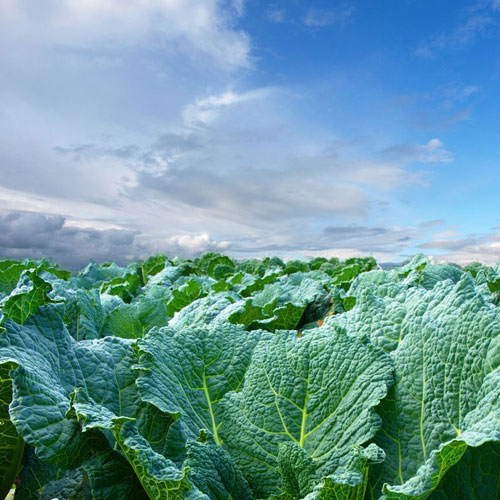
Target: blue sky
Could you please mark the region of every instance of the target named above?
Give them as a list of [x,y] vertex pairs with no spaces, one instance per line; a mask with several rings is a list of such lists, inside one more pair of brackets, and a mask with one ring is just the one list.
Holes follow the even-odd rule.
[[421,251],[441,261],[496,263],[500,256],[499,168],[500,64],[500,4],[499,0],[457,1],[404,0],[380,2],[359,1],[163,0],[38,0],[0,0],[0,253],[14,257],[47,256],[74,268],[92,259],[124,261],[156,252],[185,255],[217,250],[240,257],[274,254],[287,257],[375,255],[381,262],[397,262]]

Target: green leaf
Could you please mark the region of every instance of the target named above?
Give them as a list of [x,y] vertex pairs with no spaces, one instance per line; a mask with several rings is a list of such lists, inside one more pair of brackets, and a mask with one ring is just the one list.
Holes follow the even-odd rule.
[[107,315],[103,325],[103,334],[132,339],[141,338],[153,327],[161,327],[166,325],[168,321],[168,317],[166,308],[162,300],[154,299],[150,299],[145,296],[140,296],[131,303],[121,305],[113,310]]
[[8,372],[15,367],[12,363],[0,364],[0,499],[5,498],[18,474],[23,456],[24,442],[20,437],[10,419],[9,412],[9,406],[12,396],[12,383]]
[[316,465],[313,460],[304,449],[292,441],[287,442],[283,442],[279,444],[277,461],[283,489],[289,498],[299,500],[304,497],[313,490],[314,486],[318,483],[320,478],[316,471]]
[[73,406],[77,416],[82,425],[83,430],[98,429],[104,432],[108,431],[112,433],[125,457],[135,472],[150,500],[175,500],[184,498],[183,494],[191,488],[187,475],[189,468],[178,468],[174,462],[153,450],[150,444],[139,432],[135,424],[134,419],[116,416],[113,412],[89,399],[82,391],[76,391]]
[[242,469],[257,499],[283,493],[279,471],[279,447],[281,443],[291,442],[303,449],[313,461],[319,476],[327,476],[347,464],[353,446],[362,444],[373,438],[380,425],[380,420],[373,409],[385,395],[392,378],[392,367],[388,357],[365,340],[352,339],[339,329],[311,329],[302,339],[284,332],[275,334],[272,340],[259,343],[255,351],[241,391],[227,394],[223,404],[221,435],[224,445]]
[[117,277],[108,282],[104,283],[101,288],[101,292],[120,297],[125,303],[130,303],[138,293],[140,288],[141,283],[139,275],[135,272],[126,274],[122,277]]
[[0,336],[0,362],[12,362],[19,366],[11,372],[14,388],[10,416],[18,432],[28,444],[36,448],[37,455],[43,460],[47,460],[64,467],[69,467],[85,457],[85,450],[98,445],[92,433],[82,434],[78,423],[71,413],[71,395],[78,387],[89,396],[118,415],[135,416],[141,407],[135,384],[136,373],[131,369],[136,357],[129,341],[110,337],[96,341],[75,342],[62,322],[62,306],[48,305],[41,308],[21,326],[9,320],[5,322],[5,333]]
[[101,264],[91,263],[82,271],[71,280],[70,280],[69,285],[76,289],[80,288],[88,290],[95,288],[100,288],[104,283],[109,282],[117,278],[124,278],[131,273],[129,269],[114,264],[108,263]]
[[173,290],[173,298],[166,304],[167,315],[173,318],[174,314],[204,295],[201,287],[195,279],[191,279],[177,289],[178,290]]
[[253,500],[253,495],[245,479],[229,454],[202,431],[200,437],[196,440],[189,440],[187,447],[187,458],[185,464],[190,470],[190,480],[201,492],[207,495],[210,500],[225,500],[229,499],[240,500]]
[[95,499],[104,500],[147,500],[147,495],[142,487],[133,470],[124,457],[117,453],[110,451],[95,454],[76,469],[63,469],[39,460],[32,449],[28,447],[25,462],[15,494],[15,500],[53,500],[53,498],[79,500],[91,500]]
[[152,404],[164,412],[170,414],[176,418],[180,415],[188,437],[195,439],[201,429],[210,429],[216,442],[220,443],[219,430],[222,423],[220,416],[220,401],[227,392],[240,388],[256,344],[262,336],[261,332],[248,333],[240,326],[226,324],[213,329],[173,328],[152,329],[138,344],[140,356],[139,369],[143,371],[137,381],[142,400]]
[[156,255],[150,257],[144,261],[140,263],[140,274],[142,282],[141,284],[142,286],[146,285],[151,277],[157,274],[165,268],[166,263],[168,259],[165,255]]
[[229,291],[224,293],[212,293],[205,297],[196,300],[182,309],[169,322],[169,326],[177,329],[191,327],[196,328],[205,327],[216,321],[222,319],[222,322],[227,322],[225,316],[231,306],[235,303],[241,301],[237,294]]
[[[470,276],[466,273],[456,285],[450,280],[440,282],[431,290],[417,287],[409,289],[399,300],[399,318],[394,332],[399,335],[398,347],[391,352],[395,368],[395,385],[379,408],[384,424],[376,442],[388,453],[379,483],[386,483],[383,490],[388,499],[426,498],[437,486],[447,470],[459,460],[469,446],[479,446],[488,441],[498,440],[500,435],[500,408],[497,402],[500,395],[500,339],[499,335],[500,311],[485,299],[476,289]],[[374,321],[371,334],[375,341],[385,333]],[[388,321],[388,315],[381,309],[376,314],[379,325]],[[353,335],[357,334],[357,321],[349,326]],[[348,329],[349,322],[343,322]]]
[[[327,311],[329,307],[329,298],[322,281],[310,278],[308,274],[297,273],[286,277],[277,282],[265,285],[262,291],[257,293],[246,301],[244,308],[240,308],[229,317],[230,322],[244,324],[247,329],[265,329],[269,331],[274,331],[280,329],[296,329],[304,315],[304,323],[320,319]],[[307,309],[311,310],[312,314],[305,314]]]
[[346,466],[341,467],[333,474],[322,478],[321,483],[316,486],[311,494],[306,497],[306,500],[365,500],[368,487],[369,470],[371,465],[383,463],[386,454],[379,447],[372,443],[367,448],[356,447],[351,451],[350,458]]
[[0,260],[0,298],[10,294],[18,282],[22,272],[27,269],[32,269],[37,267],[33,262],[28,266],[24,263],[7,259]]
[[16,287],[9,295],[0,301],[0,307],[4,316],[22,325],[29,316],[35,312],[41,306],[49,303],[52,301],[48,295],[52,288],[50,284],[41,278],[33,271],[23,271],[19,282]]
[[92,500],[93,497],[87,475],[84,468],[70,469],[66,470],[42,462],[37,458],[32,449],[27,448],[26,461],[20,477],[20,481],[16,488],[15,496],[15,500],[52,500],[56,498],[75,500]]
[[94,499],[103,500],[147,500],[147,495],[130,465],[122,456],[117,453],[111,452],[107,452],[94,455],[89,459],[83,463],[82,467],[86,472]]
[[475,500],[479,499],[500,500],[500,443],[496,442],[491,442],[483,445],[477,448],[468,448],[460,461],[447,472],[437,489],[429,496],[429,500]]
[[262,320],[274,319],[263,312],[262,307],[254,305],[251,300],[247,300],[236,311],[229,315],[228,319],[231,323],[243,325],[246,329],[251,330],[257,329],[262,327]]

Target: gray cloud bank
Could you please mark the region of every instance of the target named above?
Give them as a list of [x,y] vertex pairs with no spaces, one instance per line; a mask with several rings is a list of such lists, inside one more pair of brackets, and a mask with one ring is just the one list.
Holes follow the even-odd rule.
[[271,242],[268,236],[253,237],[249,236],[233,241],[216,241],[208,233],[188,234],[154,238],[131,229],[102,229],[78,226],[75,221],[68,221],[64,216],[27,212],[11,212],[0,216],[0,256],[18,259],[47,257],[68,269],[79,269],[91,261],[112,261],[122,264],[157,253],[190,257],[210,251],[226,252],[238,257],[275,254],[285,257],[327,255],[345,258],[355,255],[373,255],[383,262],[388,260],[396,253],[404,252],[410,242],[422,235],[428,228],[442,223],[434,221],[403,229],[386,227],[346,226],[327,226],[316,232],[304,232],[298,230],[285,236],[281,234]]
[[63,267],[72,270],[82,268],[91,261],[103,262],[110,261],[124,264],[134,259],[143,258],[158,252],[174,255],[190,256],[209,251],[225,250],[228,243],[212,241],[207,234],[193,236],[185,235],[172,237],[162,242],[153,242],[138,238],[139,232],[126,229],[100,229],[73,226],[69,225],[64,217],[22,212],[12,212],[0,217],[0,256],[17,259],[32,258],[49,258]]

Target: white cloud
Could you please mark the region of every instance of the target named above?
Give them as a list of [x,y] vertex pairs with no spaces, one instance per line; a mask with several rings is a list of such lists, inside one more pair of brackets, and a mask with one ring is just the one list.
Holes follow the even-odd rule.
[[230,246],[230,242],[226,241],[221,241],[219,242],[211,239],[209,233],[201,233],[203,234],[191,235],[187,234],[174,236],[169,239],[169,246],[175,248],[177,247],[181,254],[191,256],[213,251],[222,251],[227,250]]
[[[342,119],[331,113],[327,123],[321,113],[314,124],[309,103],[318,98],[317,89],[249,88],[238,69],[251,65],[249,37],[237,29],[237,20],[244,12],[244,0],[82,0],[78,2],[67,0],[0,0],[0,59],[5,69],[0,89],[5,104],[0,122],[0,169],[0,212],[21,210],[65,219],[61,229],[52,231],[54,239],[69,256],[71,244],[78,245],[78,258],[82,261],[94,252],[97,256],[122,258],[157,252],[190,255],[209,250],[252,251],[265,247],[267,252],[340,248],[366,253],[370,243],[382,254],[399,251],[407,247],[406,232],[393,229],[379,235],[363,230],[382,213],[398,209],[387,200],[402,186],[422,183],[426,175],[405,163],[416,160],[424,163],[449,161],[452,157],[438,138],[423,144],[402,145],[399,153],[388,161],[377,158],[369,141],[361,145],[348,137],[334,137],[332,130],[343,130]],[[343,22],[351,13],[309,11],[306,23],[316,27]],[[322,234],[325,226],[344,226],[357,225],[359,237],[340,244]],[[340,138],[353,144],[348,151],[340,145]],[[120,237],[134,240],[117,248]],[[296,26],[304,19],[286,19]],[[25,50],[26,58],[18,57],[17,50]],[[89,241],[95,236],[102,249]],[[21,255],[21,248],[8,250]],[[112,229],[120,233],[101,233]]]
[[196,99],[196,101],[186,106],[182,113],[184,125],[190,127],[202,125],[208,125],[217,119],[221,111],[241,103],[245,103],[249,101],[265,99],[272,94],[273,89],[267,88],[255,89],[242,93],[234,92],[230,90],[220,94],[216,94],[201,98]]
[[417,161],[424,163],[446,163],[452,161],[453,157],[451,153],[444,148],[444,144],[437,138],[429,140],[426,144],[416,146],[417,157]]
[[446,150],[442,141],[436,137],[423,144],[398,144],[380,151],[379,155],[383,158],[405,162],[417,162],[427,164],[447,163],[453,161],[453,155],[450,151]]
[[267,15],[268,18],[272,21],[278,23],[284,23],[286,20],[286,12],[282,9],[273,8],[273,9],[268,10]]
[[465,265],[474,261],[479,261],[487,265],[495,265],[500,262],[500,232],[494,228],[492,232],[478,235],[472,235],[460,238],[453,238],[441,235],[435,235],[435,238],[419,246],[428,251],[438,251],[434,256],[437,262],[454,262],[461,265]]
[[430,58],[435,57],[437,53],[446,50],[452,50],[458,48],[462,48],[471,44],[478,38],[485,36],[489,30],[496,27],[496,23],[488,11],[481,11],[474,13],[468,17],[452,31],[447,33],[437,33],[426,39],[421,42],[415,51],[416,54],[422,57]]
[[319,9],[313,8],[309,9],[303,19],[303,22],[306,26],[314,28],[321,28],[344,23],[351,17],[354,11],[352,6],[345,6],[334,9]]
[[62,47],[80,47],[87,48],[96,46],[110,48],[125,46],[132,47],[138,44],[160,44],[166,52],[178,52],[196,57],[208,56],[217,64],[227,69],[233,69],[250,66],[250,40],[247,34],[234,28],[238,16],[243,14],[244,0],[234,0],[229,4],[220,0],[126,0],[38,0],[5,0],[0,3],[0,40],[7,40],[12,44],[29,45],[38,49],[43,46]]

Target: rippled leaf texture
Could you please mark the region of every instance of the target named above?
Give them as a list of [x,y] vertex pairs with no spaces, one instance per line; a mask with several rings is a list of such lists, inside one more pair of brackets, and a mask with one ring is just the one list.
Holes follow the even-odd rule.
[[385,453],[373,443],[365,448],[356,448],[352,450],[346,466],[340,468],[333,474],[322,479],[321,483],[316,486],[311,494],[305,497],[306,500],[364,500],[368,484],[370,466],[382,463],[385,458]]
[[81,467],[67,470],[41,462],[36,456],[32,448],[27,448],[25,463],[20,478],[20,483],[16,486],[15,500],[51,500],[55,498],[82,500],[92,500],[93,496],[85,469]]
[[[385,424],[376,442],[388,453],[378,485],[384,484],[385,499],[425,499],[437,485],[448,469],[458,461],[469,446],[477,446],[500,438],[500,373],[498,367],[500,360],[500,312],[477,291],[470,276],[466,273],[456,285],[450,280],[440,282],[431,290],[420,287],[410,289],[397,299],[401,309],[394,329],[398,346],[391,353],[395,368],[395,384],[378,410]],[[374,308],[372,313],[378,317],[370,334],[376,343],[385,330],[377,327],[391,320],[384,310]],[[354,336],[358,333],[357,321],[342,321]],[[344,320],[355,310],[357,306],[351,312],[346,314]]]
[[372,438],[380,426],[380,420],[373,409],[385,395],[391,380],[391,364],[387,355],[376,349],[365,340],[353,340],[342,331],[333,329],[309,330],[308,335],[300,339],[285,333],[277,333],[272,340],[258,343],[241,392],[229,393],[223,404],[221,435],[224,444],[242,470],[257,498],[284,493],[279,468],[279,445],[289,442],[305,450],[314,463],[316,472],[320,477],[333,474],[348,463],[353,446],[363,444]]
[[12,385],[9,372],[14,366],[10,363],[0,364],[0,498],[3,499],[9,491],[18,473],[23,455],[24,444],[10,420],[8,410],[12,395]]
[[278,274],[273,272],[268,272],[261,277],[257,275],[257,276],[246,274],[241,280],[235,287],[236,291],[243,297],[248,297],[261,290],[268,284],[272,283],[278,278]]
[[48,295],[52,288],[50,284],[38,276],[35,271],[23,271],[20,279],[15,289],[6,297],[0,301],[0,305],[3,315],[20,324],[24,323],[28,317],[36,311],[41,306],[49,303],[52,301]]
[[223,293],[215,293],[194,301],[176,314],[173,319],[169,321],[169,325],[175,329],[184,328],[194,328],[205,327],[209,325],[226,311],[231,305],[240,300],[237,294],[230,292]]
[[196,439],[201,429],[210,429],[216,442],[220,443],[219,431],[222,421],[220,415],[220,401],[228,391],[239,389],[242,383],[254,349],[262,335],[268,336],[260,332],[246,332],[241,326],[226,324],[212,329],[172,328],[152,329],[143,340],[139,341],[140,357],[139,369],[143,370],[137,381],[142,399],[163,411],[176,417],[181,416],[188,437]]
[[495,442],[487,443],[477,448],[468,448],[461,460],[447,472],[437,489],[429,496],[429,500],[476,500],[481,499],[496,500],[500,500],[500,444]]
[[323,274],[323,280],[309,278],[308,274],[297,273],[286,277],[278,281],[264,286],[263,290],[255,294],[247,300],[244,307],[232,314],[228,319],[234,323],[244,324],[247,329],[265,329],[272,331],[279,329],[293,329],[298,326],[307,309],[317,309],[316,317],[308,318],[308,322],[318,318],[325,314],[329,307],[329,297],[324,287],[324,280],[329,277]]
[[199,283],[195,279],[191,279],[177,289],[173,291],[173,296],[166,306],[168,316],[173,317],[175,313],[179,311],[197,299],[205,295]]
[[71,394],[76,388],[80,388],[91,397],[119,415],[135,415],[140,405],[134,383],[136,375],[131,368],[135,358],[130,343],[124,340],[110,337],[97,341],[82,341],[77,343],[69,334],[62,321],[62,306],[49,305],[41,308],[21,326],[9,320],[4,323],[5,333],[0,336],[0,362],[13,362],[19,366],[11,372],[14,386],[13,401],[10,410],[10,418],[25,441],[36,448],[38,456],[43,460],[51,460],[66,468],[78,460],[91,436],[82,434],[79,424],[71,414]]
[[[108,439],[109,444],[123,452],[151,499],[167,498],[184,484],[184,489],[190,489],[185,475],[176,464],[152,448],[168,451],[161,439],[156,443],[158,435],[165,437],[170,427],[171,419],[166,422],[144,409],[144,404],[140,401],[135,384],[136,373],[132,368],[136,358],[130,342],[114,337],[108,337],[99,340],[75,342],[62,323],[62,308],[53,306],[43,307],[22,326],[9,321],[5,323],[6,333],[0,337],[0,360],[10,360],[19,366],[12,373],[15,390],[10,415],[20,434],[28,443],[36,447],[37,455],[43,460],[67,468],[82,465],[96,449],[103,449],[105,442],[95,430],[101,431]],[[145,434],[152,442],[148,442],[132,421],[136,419]]]
[[205,493],[210,500],[225,500],[229,498],[240,500],[252,500],[253,496],[248,484],[230,456],[223,448],[217,445],[208,434],[201,430],[200,437],[196,440],[192,440],[188,443],[187,452],[187,458],[185,464],[190,470],[190,480],[200,491]]
[[76,469],[64,469],[43,462],[38,459],[31,448],[27,448],[26,461],[21,474],[20,482],[16,489],[15,500],[52,500],[53,498],[87,500],[97,499],[102,500],[147,500],[147,496],[139,482],[133,470],[122,456],[117,453],[111,451],[95,454]]
[[110,282],[114,279],[119,278],[123,278],[132,271],[131,270],[117,265],[113,263],[106,263],[102,264],[90,263],[80,272],[73,278],[69,280],[69,287],[76,289],[83,289],[88,290],[101,287],[105,283]]
[[69,279],[71,275],[68,271],[60,270],[58,267],[47,260],[43,259],[37,260],[35,261],[27,259],[21,262],[7,259],[2,259],[0,262],[0,298],[10,294],[17,284],[23,271],[35,271],[41,274],[47,275],[47,273],[59,279],[64,280]]
[[142,338],[151,328],[165,326],[168,320],[166,308],[162,300],[153,299],[143,296],[136,298],[131,304],[123,304],[117,307],[107,314],[103,326],[103,335],[110,336],[133,339]]
[[141,279],[140,275],[136,270],[126,274],[122,277],[117,277],[110,281],[103,284],[101,288],[101,292],[120,297],[125,303],[129,304],[140,291]]
[[118,416],[111,411],[90,399],[82,391],[76,391],[73,406],[77,416],[82,425],[84,430],[98,429],[104,432],[108,431],[112,433],[125,457],[133,469],[150,500],[175,500],[184,498],[184,493],[191,489],[187,476],[188,468],[180,468],[171,460],[153,450],[150,444],[138,431],[133,418]]
[[168,260],[165,255],[155,255],[150,257],[144,261],[139,263],[139,273],[141,280],[142,285],[147,284],[150,278],[158,273],[164,269]]

